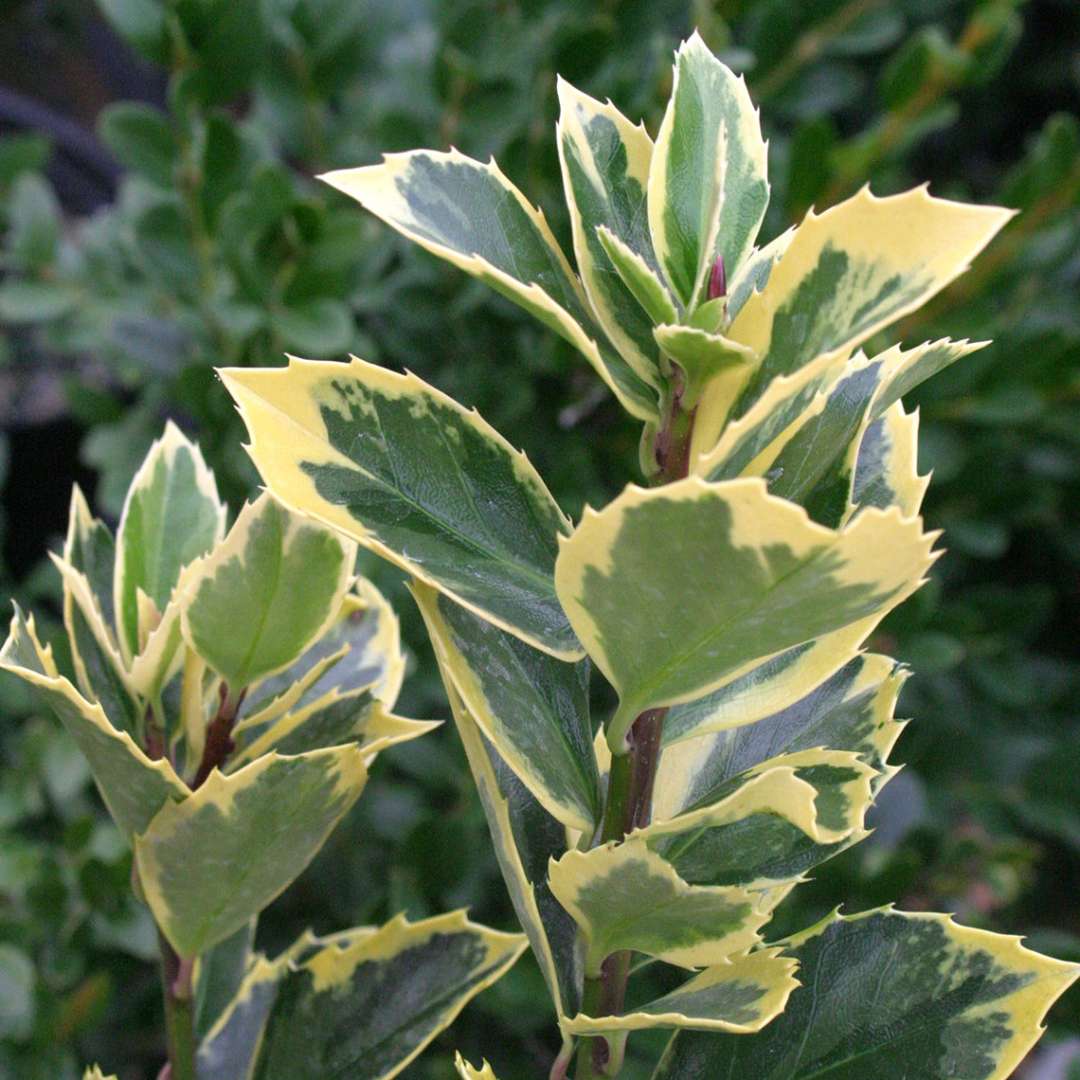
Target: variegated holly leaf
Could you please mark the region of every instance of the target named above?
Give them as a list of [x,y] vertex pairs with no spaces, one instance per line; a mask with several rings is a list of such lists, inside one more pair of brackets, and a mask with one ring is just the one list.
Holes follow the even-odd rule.
[[866,812],[871,804],[877,771],[852,752],[816,749],[777,756],[741,775],[711,795],[713,800],[666,820],[658,821],[631,835],[644,839],[650,850],[662,856],[688,884],[737,886],[757,891],[795,883],[806,870],[834,854],[835,846],[853,837],[862,839]]
[[639,254],[604,225],[599,225],[596,230],[598,239],[613,269],[653,324],[672,323],[677,320],[679,313],[676,303],[656,269]]
[[560,113],[556,136],[565,194],[570,213],[575,256],[587,296],[605,333],[636,373],[648,384],[660,384],[659,353],[652,335],[652,321],[614,267],[597,230],[604,228],[644,264],[651,273],[658,270],[649,233],[646,206],[648,178],[653,144],[643,125],[634,125],[609,102],[602,103],[582,93],[560,78],[558,82]]
[[355,359],[348,365],[293,360],[287,369],[230,369],[221,375],[239,405],[251,438],[250,454],[269,488],[284,504],[337,528],[488,620],[544,650],[566,659],[579,658],[580,648],[555,595],[553,575],[558,537],[568,531],[569,524],[531,464],[480,418],[412,375],[399,375]]
[[342,695],[333,690],[324,697],[263,723],[254,722],[251,726],[234,729],[233,738],[236,747],[225,770],[231,772],[269,752],[294,755],[325,747],[354,743],[362,750],[369,765],[377,754],[393,745],[416,738],[435,729],[440,722],[407,719],[390,712],[379,699],[366,692]]
[[86,1068],[83,1075],[83,1080],[118,1080],[115,1075],[106,1076],[98,1065]]
[[567,1028],[572,1034],[587,1036],[652,1028],[689,1029],[743,1034],[759,1031],[782,1012],[790,995],[800,984],[795,975],[798,962],[780,954],[780,949],[758,949],[706,969],[669,993],[616,1015],[592,1017],[580,1014],[568,1021]]
[[741,397],[736,412],[740,416],[764,393],[775,376],[790,374],[820,354],[852,349],[877,332],[918,307],[957,277],[1014,213],[1007,209],[961,204],[931,197],[925,188],[877,199],[866,187],[850,199],[816,216],[812,211],[797,230],[771,274],[764,292],[751,294],[727,331],[728,336],[753,349],[762,359]]
[[669,1046],[655,1074],[655,1080],[705,1080],[720,1076],[752,1076],[757,1080],[807,1080],[823,1076],[843,1080],[963,1077],[967,1080],[1007,1080],[1042,1033],[1041,1020],[1052,1003],[1077,978],[1078,966],[1046,958],[1025,949],[1016,938],[958,926],[948,916],[883,909],[849,917],[831,916],[817,926],[782,943],[785,952],[798,960],[801,987],[793,993],[783,1014],[758,1035],[734,1037],[721,1034],[679,1033]]
[[591,832],[600,818],[600,795],[589,710],[589,666],[587,660],[573,665],[556,660],[480,619],[431,588],[417,583],[412,590],[449,678],[469,711],[498,753],[549,813],[572,828]]
[[659,131],[649,176],[648,211],[650,228],[658,259],[675,293],[691,308],[701,301],[709,272],[716,260],[722,260],[728,274],[734,273],[751,249],[768,204],[767,147],[761,135],[759,118],[742,78],[736,76],[714,56],[696,32],[677,51],[671,96]]
[[404,677],[405,661],[398,618],[387,600],[371,582],[361,578],[344,597],[339,612],[329,628],[293,663],[283,670],[260,681],[255,693],[249,695],[240,713],[241,721],[267,708],[274,701],[302,686],[302,692],[291,699],[287,708],[302,707],[316,701],[332,690],[344,695],[367,690],[390,708],[395,704]]
[[[769,477],[769,491],[806,507],[814,520],[834,528],[848,515],[857,458],[863,431],[897,400],[898,393],[917,385],[921,378],[982,347],[985,343],[953,342],[946,339],[907,350],[895,346],[871,358],[859,354],[841,369],[815,363],[801,370],[817,374],[777,380],[749,414],[731,427],[714,450],[700,460],[696,470],[713,481],[740,475],[759,475]],[[835,370],[837,377],[830,385],[821,385]],[[801,405],[792,423],[779,427]],[[812,386],[820,387],[810,398],[805,392]],[[763,410],[770,402],[777,408],[769,414]]]
[[87,575],[65,560],[50,553],[50,557],[61,576],[64,599],[64,619],[77,680],[84,695],[100,703],[109,721],[118,730],[136,734],[141,725],[141,709],[136,689],[113,636],[111,628],[107,625]]
[[[574,921],[553,895],[548,880],[548,864],[567,850],[567,829],[547,812],[500,757],[463,704],[448,675],[443,676],[454,717],[484,809],[499,866],[512,903],[548,987],[560,1025],[580,1008],[583,983],[583,958]],[[441,669],[446,662],[439,656]]]
[[126,662],[141,651],[139,628],[139,590],[161,613],[166,608],[182,568],[210,550],[224,535],[226,509],[218,496],[216,483],[197,446],[188,440],[171,421],[160,438],[154,443],[128,489],[118,531],[114,580],[114,602],[119,645]]
[[63,553],[63,559],[76,570],[86,576],[91,594],[106,626],[112,627],[115,623],[114,604],[115,541],[109,528],[104,522],[94,517],[79,486],[75,485],[72,490],[67,531]]
[[367,780],[362,752],[355,745],[344,745],[291,757],[268,755],[229,776],[216,771],[182,803],[166,803],[135,842],[136,863],[142,888],[159,928],[182,957],[194,957],[236,932],[275,898],[309,863],[340,819],[353,804]]
[[882,508],[896,505],[906,517],[918,513],[929,484],[930,475],[918,475],[918,413],[907,414],[898,400],[880,416],[866,425],[859,438],[852,484],[850,513],[867,506]]
[[667,723],[678,710],[673,709],[665,722],[665,743],[657,771],[653,809],[655,821],[664,821],[715,802],[744,774],[780,756],[820,749],[854,752],[875,769],[881,770],[904,725],[893,718],[896,703],[906,673],[889,657],[864,653],[853,658],[836,673],[782,709],[751,724],[725,728],[709,734],[681,741],[679,731],[668,733]]
[[755,358],[749,349],[719,334],[692,326],[660,325],[654,331],[656,340],[666,356],[671,358],[684,372],[684,387],[681,397],[682,407],[688,410],[695,407],[705,387],[715,380],[722,380],[731,385],[733,397],[744,382]]
[[466,1061],[458,1051],[455,1055],[455,1067],[461,1080],[497,1080],[494,1071],[485,1059],[479,1069]]
[[558,593],[580,639],[621,697],[607,734],[613,752],[622,753],[629,724],[645,709],[692,700],[748,672],[769,657],[843,627],[883,615],[920,586],[931,563],[932,537],[923,533],[918,519],[903,519],[897,510],[865,510],[840,532],[813,524],[802,509],[768,494],[762,480],[750,479],[711,484],[694,477],[657,489],[630,488],[601,512],[588,511],[573,536],[562,545],[556,571]]
[[666,745],[731,728],[754,724],[787,708],[828,679],[855,657],[878,621],[875,617],[870,617],[781,652],[713,691],[699,698],[670,706],[664,722],[663,740]]
[[245,505],[228,535],[200,564],[197,572],[184,582],[183,631],[188,644],[236,691],[289,666],[336,621],[352,577],[356,551],[355,544],[281,506],[269,493],[263,493],[255,502]]
[[758,932],[772,913],[760,906],[760,896],[739,888],[689,886],[664,858],[651,851],[642,837],[632,837],[621,843],[608,843],[585,851],[571,850],[549,866],[549,882],[554,895],[579,925],[585,944],[585,971],[588,976],[598,976],[605,957],[622,950],[634,950],[688,968],[711,966],[751,947],[758,941]]
[[482,164],[454,150],[447,153],[423,150],[385,156],[382,164],[327,173],[322,179],[357,201],[403,235],[485,283],[524,308],[580,350],[630,414],[646,421],[657,416],[656,393],[606,340],[594,324],[581,285],[554,238],[543,215],[505,177],[493,160]]
[[226,1011],[239,992],[254,957],[253,950],[257,918],[252,918],[229,937],[221,941],[196,959],[194,967],[194,1018],[196,1039],[201,1042]]
[[199,1080],[224,1080],[242,1076],[257,1080],[318,1080],[333,1076],[347,1076],[352,1080],[390,1080],[416,1058],[437,1034],[450,1025],[471,998],[498,980],[512,966],[527,944],[521,935],[497,932],[470,921],[461,910],[411,924],[401,915],[379,928],[360,928],[321,939],[306,937],[277,962],[260,961],[242,985],[232,1011],[225,1014],[200,1051]]
[[7,671],[26,682],[39,706],[59,720],[87,760],[102,798],[121,831],[128,835],[141,832],[168,801],[184,799],[190,792],[166,759],[150,760],[128,733],[116,729],[97,703],[88,702],[67,679],[59,675],[49,647],[43,647],[37,638],[32,617],[27,620],[16,607],[7,640],[0,652],[0,670]]
[[725,316],[728,323],[734,320],[749,297],[755,292],[762,292],[767,285],[771,272],[785,252],[795,233],[793,226],[762,247],[754,249],[739,268],[728,277],[725,305]]

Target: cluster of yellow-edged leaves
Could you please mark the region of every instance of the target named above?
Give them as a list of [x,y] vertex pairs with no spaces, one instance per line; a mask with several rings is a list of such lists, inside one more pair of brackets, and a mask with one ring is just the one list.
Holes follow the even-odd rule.
[[304,870],[361,792],[378,752],[436,726],[393,713],[405,668],[397,618],[375,587],[354,575],[356,544],[284,508],[268,493],[247,504],[227,531],[226,510],[198,448],[170,423],[131,483],[116,538],[75,489],[64,553],[53,558],[63,580],[64,620],[76,681],[61,675],[51,647],[38,640],[33,618],[16,609],[0,666],[28,683],[42,709],[53,713],[82,750],[115,823],[134,847],[134,883],[189,984],[173,986],[192,1015],[199,1080],[347,1075],[374,1079],[394,1076],[484,987],[504,973],[525,946],[519,935],[497,933],[469,921],[461,911],[411,924],[401,916],[381,927],[360,927],[322,938],[307,934],[274,960],[252,950],[257,915]]
[[[921,585],[936,556],[918,513],[928,479],[917,474],[917,422],[900,401],[917,384],[980,346],[950,339],[867,354],[859,347],[955,279],[1010,216],[1007,211],[940,201],[923,189],[880,199],[866,190],[759,248],[755,244],[768,199],[765,143],[745,86],[694,37],[677,52],[672,95],[656,141],[614,109],[562,83],[558,146],[573,228],[576,274],[538,212],[498,169],[455,152],[416,151],[326,177],[400,232],[522,305],[580,349],[643,430],[641,461],[652,487],[629,486],[606,507],[569,522],[527,459],[481,419],[420,380],[354,359],[347,365],[293,359],[287,368],[223,372],[249,430],[251,454],[270,490],[286,505],[337,529],[411,573],[512,901],[550,989],[565,1047],[551,1075],[565,1077],[573,1041],[584,1036],[603,1052],[578,1056],[577,1078],[618,1073],[628,1031],[672,1029],[656,1080],[751,1076],[774,1080],[835,1076],[1007,1078],[1035,1041],[1046,1009],[1077,975],[1074,967],[1027,951],[1017,939],[959,926],[945,916],[883,909],[830,918],[786,940],[765,944],[771,913],[815,866],[867,836],[866,812],[896,770],[887,760],[904,724],[893,716],[905,672],[866,645],[879,621]],[[635,719],[664,709],[649,811],[624,833],[609,834],[614,776],[629,754],[641,766]],[[634,953],[686,978],[660,999],[603,994]],[[595,734],[588,702],[593,665],[618,693],[618,706]],[[681,429],[682,462],[664,457]],[[461,1077],[494,1076],[459,1061]]]

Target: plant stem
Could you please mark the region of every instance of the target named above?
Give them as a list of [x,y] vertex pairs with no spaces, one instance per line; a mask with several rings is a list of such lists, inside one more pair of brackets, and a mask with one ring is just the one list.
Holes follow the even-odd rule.
[[234,744],[231,735],[246,689],[234,695],[222,682],[220,690],[220,699],[217,713],[207,728],[205,744],[200,764],[191,784],[193,790],[201,786],[213,769],[222,766],[234,748]]
[[193,961],[180,958],[164,936],[158,932],[162,964],[162,984],[165,1009],[167,1044],[169,1063],[161,1075],[161,1080],[196,1080],[196,1058],[192,985]]
[[[646,710],[637,717],[629,732],[627,752],[613,757],[609,775],[600,843],[621,841],[628,833],[650,824],[654,784],[660,753],[664,718],[669,710],[665,707]],[[687,476],[695,410],[684,411],[681,406],[682,381],[676,376],[655,443],[656,460],[659,468],[653,483],[664,484]],[[633,953],[626,950],[611,954],[603,961],[599,975],[585,977],[581,1011],[588,1016],[616,1015],[622,1013]],[[621,1068],[625,1036],[615,1038],[600,1036],[581,1039],[578,1049],[574,1080],[589,1080],[617,1076]]]

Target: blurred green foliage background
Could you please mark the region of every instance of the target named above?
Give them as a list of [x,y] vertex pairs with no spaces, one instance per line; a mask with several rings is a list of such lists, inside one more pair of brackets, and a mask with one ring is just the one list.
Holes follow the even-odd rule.
[[[635,473],[636,430],[571,349],[500,298],[395,236],[312,178],[326,168],[371,163],[384,151],[454,145],[474,156],[494,155],[567,241],[554,139],[556,71],[655,129],[669,90],[672,49],[694,25],[730,65],[745,72],[762,110],[774,185],[765,238],[869,182],[882,195],[929,180],[934,194],[1008,205],[1023,211],[968,274],[900,328],[907,344],[947,334],[995,341],[921,390],[923,469],[935,470],[925,515],[949,547],[930,584],[886,625],[875,644],[914,666],[900,712],[915,718],[899,749],[909,766],[886,793],[873,838],[826,867],[780,917],[794,928],[844,901],[852,911],[898,898],[903,907],[952,910],[969,923],[1027,935],[1046,952],[1080,960],[1080,333],[1080,4],[1057,0],[200,0],[7,0],[0,15],[0,591],[58,619],[58,582],[44,554],[59,545],[72,481],[83,483],[98,512],[114,520],[134,468],[168,416],[199,438],[234,508],[255,488],[237,420],[213,366],[280,363],[285,352],[329,359],[351,351],[394,368],[408,367],[481,412],[530,455],[570,513],[607,500]],[[0,691],[0,1077],[65,1079],[96,1058],[128,1080],[153,1076],[162,1054],[152,926],[128,895],[129,857],[104,815],[76,749],[6,681]],[[316,863],[263,918],[259,944],[272,951],[309,924],[324,932],[406,910],[414,917],[465,904],[484,921],[513,925],[471,782],[453,731],[445,730],[381,759],[368,793]],[[546,1076],[554,1030],[539,975],[529,959],[475,1005],[405,1076],[433,1080],[450,1076],[450,1047],[494,1058],[505,1077]],[[373,563],[374,578],[396,598],[415,663],[406,685],[406,712],[447,715],[416,612],[391,571]],[[1051,1037],[1022,1073],[1031,1080],[1080,1077],[1080,998],[1074,992],[1051,1014]]]

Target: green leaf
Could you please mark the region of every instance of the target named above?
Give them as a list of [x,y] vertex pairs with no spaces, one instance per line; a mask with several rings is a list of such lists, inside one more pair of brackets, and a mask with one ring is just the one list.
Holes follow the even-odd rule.
[[135,252],[142,267],[150,278],[168,292],[190,297],[196,292],[201,272],[190,223],[178,205],[168,202],[152,204],[135,221]]
[[180,956],[195,957],[236,932],[283,891],[314,857],[345,812],[353,805],[367,778],[361,750],[351,745],[315,751],[295,757],[269,755],[228,776],[216,771],[183,802],[166,804],[135,842],[135,855],[142,888],[158,925]]
[[500,933],[469,921],[462,910],[410,924],[402,914],[378,929],[361,928],[310,944],[302,958],[292,959],[276,984],[273,1001],[266,1018],[251,1075],[253,1080],[296,1080],[300,1078],[347,1076],[352,1080],[388,1080],[408,1066],[440,1031],[448,1027],[471,999],[500,978],[512,966],[526,945],[521,935]]
[[587,661],[572,665],[556,660],[480,619],[433,590],[418,583],[412,589],[443,667],[469,712],[499,754],[550,814],[570,827],[591,833],[600,817],[599,777],[593,748],[588,696],[589,668]]
[[194,974],[196,1039],[201,1041],[224,1014],[239,991],[251,960],[257,919],[253,919],[197,959]]
[[70,683],[58,674],[49,649],[42,648],[36,637],[32,618],[26,621],[16,608],[8,639],[0,652],[0,670],[8,671],[28,684],[39,706],[57,717],[87,759],[101,795],[121,831],[128,835],[141,832],[168,801],[186,798],[189,792],[166,759],[151,761],[126,732],[119,731],[111,724],[99,705],[86,701]]
[[131,45],[149,59],[160,64],[168,63],[170,44],[165,5],[161,0],[97,0],[102,12],[119,34]]
[[766,145],[762,139],[759,119],[742,78],[738,78],[712,54],[696,32],[677,51],[672,92],[657,139],[649,178],[648,217],[655,249],[670,284],[682,301],[692,307],[704,300],[709,272],[717,259],[722,259],[728,276],[733,275],[751,249],[768,204],[769,188],[766,176]]
[[736,1037],[719,1034],[679,1033],[668,1048],[655,1074],[656,1080],[690,1080],[724,1076],[754,1076],[755,1080],[805,1080],[825,1076],[839,1080],[934,1078],[952,1076],[973,1080],[1006,1080],[1043,1032],[1040,1022],[1051,1004],[1076,979],[1078,967],[1029,952],[1016,938],[958,926],[948,916],[883,909],[849,917],[831,916],[819,925],[780,944],[798,962],[801,987],[793,993],[783,1014],[760,1034]]
[[183,568],[211,549],[224,535],[225,507],[218,498],[216,483],[197,446],[190,442],[171,421],[151,448],[130,485],[119,524],[114,582],[114,600],[120,649],[127,660],[142,650],[139,638],[138,597],[140,589],[161,612],[166,608]]
[[758,1031],[782,1012],[791,992],[800,985],[794,975],[797,965],[792,959],[780,955],[780,949],[759,949],[706,969],[669,993],[617,1015],[592,1017],[580,1013],[568,1022],[566,1029],[576,1036],[654,1028],[684,1028],[742,1034]]
[[416,151],[385,156],[383,164],[327,174],[321,178],[354,199],[409,239],[482,281],[520,305],[580,350],[629,413],[645,421],[657,415],[656,394],[600,335],[589,314],[587,298],[553,236],[542,213],[529,204],[492,161],[485,165],[456,152]]
[[758,942],[758,929],[769,919],[770,913],[759,908],[760,898],[747,891],[735,888],[689,886],[663,858],[650,851],[643,839],[633,837],[621,843],[609,843],[586,851],[570,850],[549,867],[550,890],[579,925],[586,946],[585,971],[588,976],[598,976],[604,959],[612,953],[629,948],[677,965],[692,968],[720,964]]
[[[22,173],[13,184],[7,208],[7,219],[10,224],[7,240],[6,263],[25,270],[41,270],[54,262],[58,253],[61,234],[61,210],[52,188],[43,177],[35,173]],[[22,309],[25,314],[29,305],[24,300]]]
[[560,78],[558,84],[560,115],[556,137],[566,199],[570,212],[575,255],[587,296],[605,333],[641,379],[656,386],[660,379],[658,350],[652,336],[651,319],[613,266],[598,230],[602,227],[654,273],[658,270],[648,230],[646,203],[649,170],[653,144],[643,125],[634,126],[609,102],[604,104],[582,93]]
[[882,616],[917,589],[930,564],[932,538],[922,533],[919,520],[903,520],[898,511],[865,510],[841,532],[830,531],[810,521],[802,509],[768,494],[761,480],[734,480],[712,485],[694,477],[650,491],[631,487],[600,513],[589,510],[573,536],[563,543],[556,570],[557,592],[587,651],[619,693],[620,702],[607,733],[613,752],[622,753],[629,725],[645,709],[692,700],[735,679],[772,655],[862,620]]
[[185,582],[185,599],[182,618],[184,635],[190,646],[236,691],[292,664],[337,620],[355,563],[355,546],[324,527],[288,511],[265,492],[254,503],[246,504],[225,540],[217,545]]
[[548,864],[567,850],[567,829],[542,807],[489,743],[462,702],[447,672],[442,673],[453,714],[483,806],[499,866],[515,911],[548,987],[560,1024],[580,1008],[583,982],[583,961],[575,923],[553,894],[548,879]]
[[961,204],[931,197],[925,188],[878,199],[865,187],[856,195],[819,215],[809,214],[797,230],[771,274],[765,291],[750,296],[728,329],[727,336],[753,349],[763,359],[740,397],[735,413],[740,416],[762,395],[776,376],[790,374],[823,353],[843,353],[920,306],[959,275],[1013,214],[1000,208]]
[[179,161],[179,145],[169,117],[158,109],[137,102],[117,102],[105,108],[99,116],[98,131],[102,140],[124,167],[140,174],[159,187],[169,190],[173,189],[175,172]]
[[32,960],[23,951],[8,943],[0,942],[0,1038],[19,1042],[29,1039],[33,1033],[36,1009],[35,996],[36,972]]
[[331,354],[347,352],[356,337],[356,329],[350,309],[340,301],[328,298],[317,298],[272,312],[271,324],[286,348],[316,354]]
[[51,281],[42,281],[10,277],[0,284],[0,319],[11,324],[29,324],[52,321],[70,313],[78,305],[78,294],[67,285]]
[[45,135],[34,133],[5,134],[0,139],[0,189],[7,189],[20,174],[40,172],[46,168],[52,151],[50,140]]
[[568,532],[569,524],[530,463],[482,420],[413,375],[399,375],[355,359],[349,365],[293,360],[286,369],[229,369],[220,374],[240,408],[251,439],[249,451],[267,486],[284,504],[332,526],[514,635],[563,659],[578,659],[581,650],[555,595],[553,575],[558,537]]

